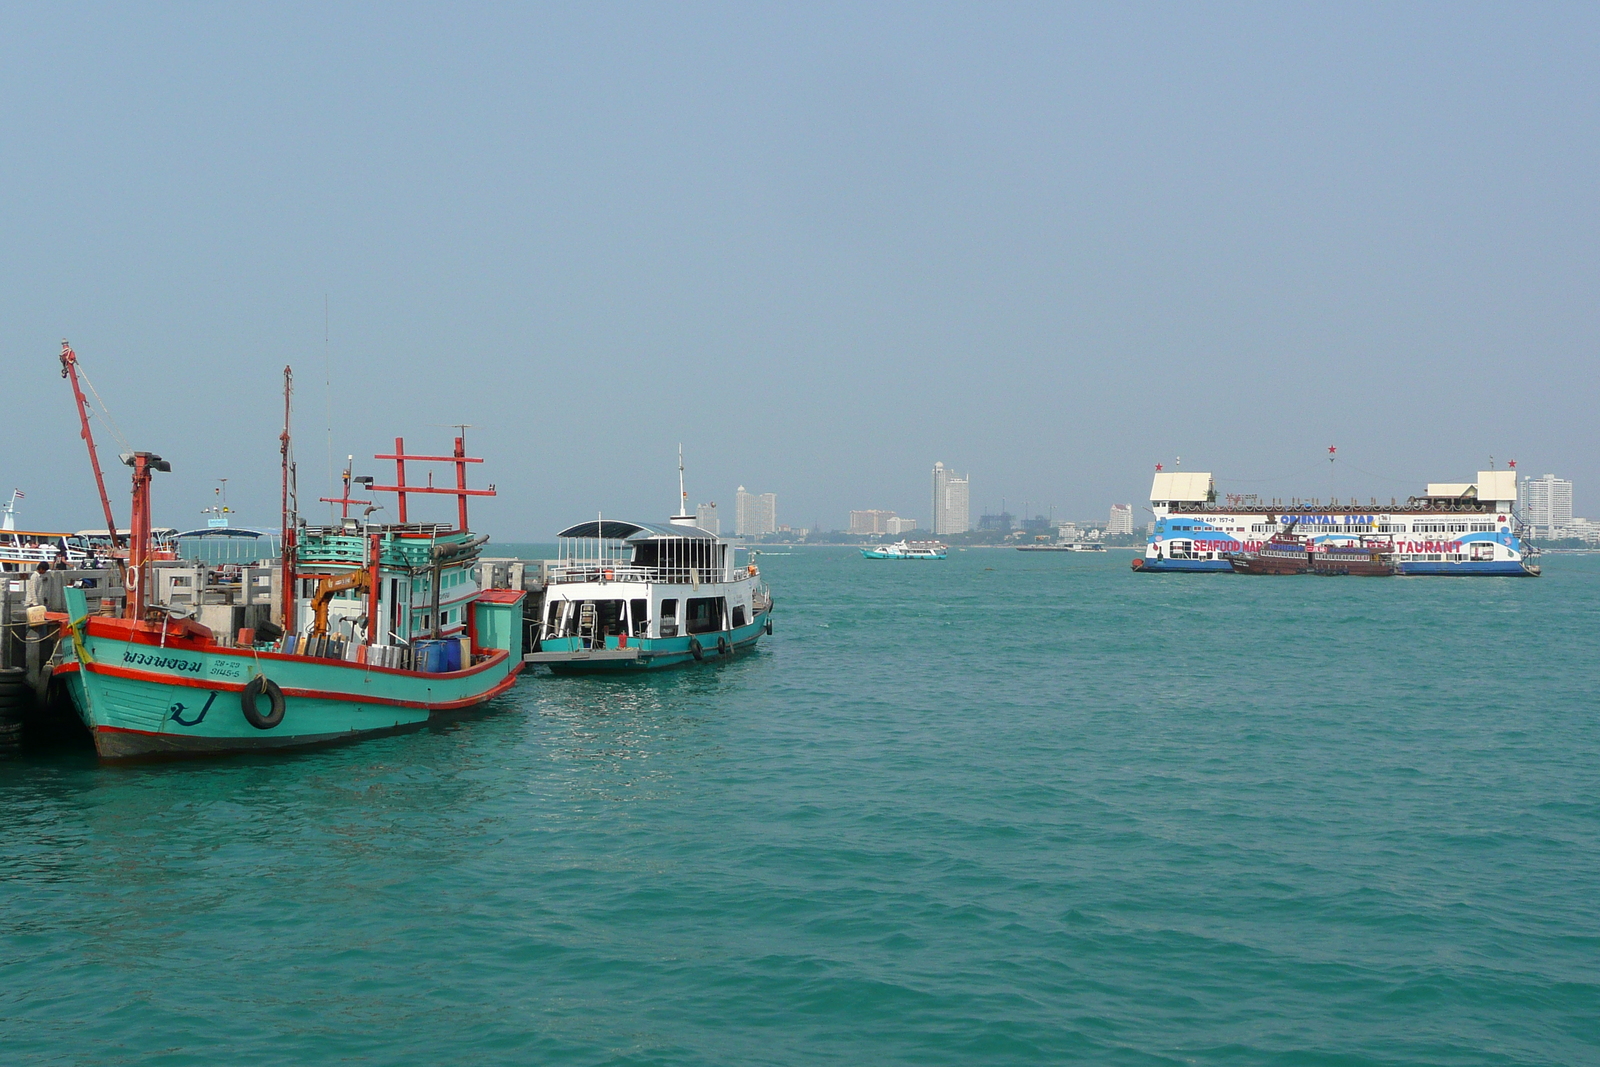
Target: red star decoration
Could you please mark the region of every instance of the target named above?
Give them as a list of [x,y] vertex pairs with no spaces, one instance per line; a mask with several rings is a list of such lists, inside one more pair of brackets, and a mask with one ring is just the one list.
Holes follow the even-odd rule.
[[1328,451],[1330,455],[1336,453],[1336,446],[1329,446]]
[[1508,463],[1509,468],[1514,469],[1516,466],[1516,460],[1509,460]]
[[1158,472],[1163,469],[1163,464],[1159,463],[1155,465],[1155,470]]

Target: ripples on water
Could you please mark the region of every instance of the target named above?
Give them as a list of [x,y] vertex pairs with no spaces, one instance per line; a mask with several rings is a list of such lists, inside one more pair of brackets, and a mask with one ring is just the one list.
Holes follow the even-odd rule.
[[1600,731],[1595,708],[1600,557],[1548,557],[1544,580],[1334,580],[1132,575],[1124,553],[1101,559],[970,550],[939,564],[870,561],[822,549],[764,561],[779,598],[775,636],[757,656],[633,680],[529,678],[489,713],[415,734],[289,757],[103,769],[81,753],[45,752],[0,763],[0,1059],[10,1063],[1035,1063],[1600,1063]]

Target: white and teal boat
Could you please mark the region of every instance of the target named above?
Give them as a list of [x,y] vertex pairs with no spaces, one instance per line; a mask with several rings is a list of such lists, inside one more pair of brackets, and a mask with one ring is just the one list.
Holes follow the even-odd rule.
[[535,649],[524,657],[527,663],[547,665],[556,673],[647,670],[695,662],[719,661],[755,647],[760,637],[771,632],[772,599],[753,561],[741,566],[735,563],[736,545],[697,525],[695,516],[679,515],[663,525],[599,519],[571,526],[558,534],[559,558],[548,567],[544,605]]
[[860,550],[863,557],[870,559],[913,560],[942,560],[947,558],[949,546],[937,541],[911,541],[903,540],[889,545],[867,547]]

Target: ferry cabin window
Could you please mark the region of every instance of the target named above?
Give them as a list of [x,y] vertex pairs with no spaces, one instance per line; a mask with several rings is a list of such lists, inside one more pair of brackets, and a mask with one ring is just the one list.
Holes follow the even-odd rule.
[[665,637],[677,636],[678,630],[677,615],[678,599],[663,599],[661,606],[660,636]]
[[732,627],[737,628],[746,625],[746,608],[742,605],[738,605],[733,608],[732,615]]
[[631,627],[634,636],[648,636],[649,618],[648,599],[634,599],[630,601]]
[[686,632],[691,635],[712,632],[724,629],[723,622],[725,615],[725,599],[720,597],[687,598],[685,612]]

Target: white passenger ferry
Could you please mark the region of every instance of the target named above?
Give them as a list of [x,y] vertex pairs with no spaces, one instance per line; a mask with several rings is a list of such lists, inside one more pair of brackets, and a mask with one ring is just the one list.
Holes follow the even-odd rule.
[[1312,554],[1334,546],[1378,545],[1391,555],[1401,575],[1483,575],[1538,576],[1535,551],[1523,541],[1524,527],[1516,513],[1517,483],[1515,470],[1479,471],[1475,483],[1430,483],[1424,494],[1388,504],[1265,500],[1254,495],[1226,497],[1219,502],[1210,472],[1157,472],[1151,489],[1151,510],[1155,516],[1144,556],[1133,561],[1133,569],[1144,572],[1195,571],[1233,571],[1230,554],[1257,551],[1275,534],[1290,528],[1306,540]]
[[663,525],[599,519],[574,525],[558,533],[560,552],[549,568],[537,644],[525,661],[545,665],[558,673],[649,669],[723,658],[754,647],[761,636],[771,633],[772,600],[755,564],[735,565],[735,544],[699,527],[695,516],[679,515]]
[[912,541],[902,540],[893,544],[867,547],[861,549],[862,557],[870,559],[917,560],[939,560],[946,559],[948,554],[948,546],[939,541]]

